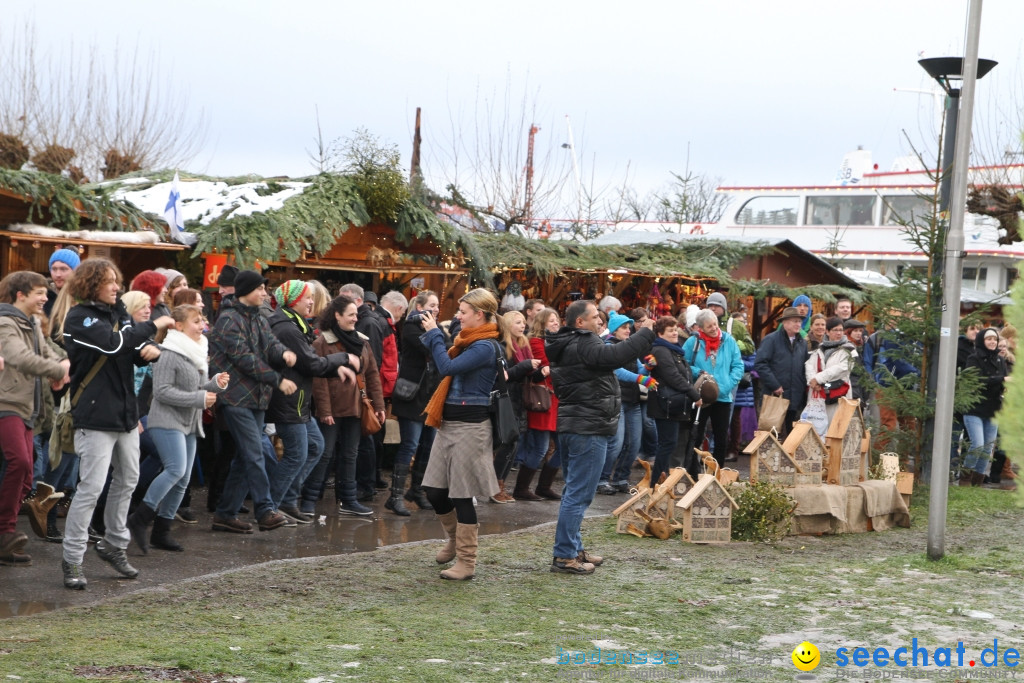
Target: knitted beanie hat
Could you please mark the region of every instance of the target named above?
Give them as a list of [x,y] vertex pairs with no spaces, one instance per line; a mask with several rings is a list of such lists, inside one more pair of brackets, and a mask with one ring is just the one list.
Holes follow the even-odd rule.
[[78,252],[68,249],[58,249],[49,257],[48,267],[52,269],[54,262],[59,261],[66,264],[74,271],[80,264],[80,258]]
[[308,289],[308,284],[301,280],[288,280],[283,283],[274,290],[273,294],[275,299],[280,307],[290,308],[294,303],[302,298]]

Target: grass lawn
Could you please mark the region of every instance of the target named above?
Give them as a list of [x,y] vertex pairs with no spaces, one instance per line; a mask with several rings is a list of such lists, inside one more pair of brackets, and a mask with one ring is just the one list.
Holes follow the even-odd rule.
[[[438,543],[393,547],[369,553],[279,562],[179,583],[94,606],[0,621],[0,677],[33,681],[132,680],[367,681],[723,680],[734,681],[792,681],[799,672],[790,661],[794,646],[807,639],[821,650],[821,664],[812,673],[819,680],[865,680],[900,674],[919,680],[955,680],[1017,673],[1002,660],[1008,647],[1024,648],[1024,555],[1021,551],[1024,511],[1016,505],[1016,493],[955,487],[951,489],[945,559],[934,563],[925,558],[927,487],[914,492],[912,528],[856,535],[788,538],[776,546],[742,543],[705,547],[615,534],[611,518],[587,520],[583,531],[587,547],[608,558],[592,577],[549,573],[552,527],[481,539],[477,577],[471,582],[440,581],[433,557]],[[910,648],[913,637],[929,652],[930,669],[837,665],[837,648],[875,648]],[[955,648],[963,640],[966,654],[963,668],[938,670],[932,665],[936,648]],[[968,666],[996,637],[999,641],[999,667]],[[607,660],[634,657],[634,664],[575,664],[570,661],[599,653]],[[649,663],[663,652],[672,663]],[[648,664],[635,663],[641,652],[648,652]]]

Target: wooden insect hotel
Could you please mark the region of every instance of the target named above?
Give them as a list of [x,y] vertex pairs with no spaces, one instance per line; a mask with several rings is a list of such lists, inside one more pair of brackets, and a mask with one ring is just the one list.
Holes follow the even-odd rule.
[[744,450],[745,454],[751,455],[750,472],[750,482],[765,481],[784,486],[795,486],[800,469],[795,460],[772,433],[765,431],[755,431],[754,437]]
[[823,463],[827,456],[827,450],[825,445],[810,422],[801,421],[793,424],[792,430],[783,444],[783,448],[793,459],[799,470],[795,478],[795,485],[821,485],[822,479]]
[[697,482],[683,498],[676,503],[677,515],[682,514],[682,537],[684,541],[694,543],[728,543],[731,539],[731,520],[732,512],[739,507],[720,482],[713,475],[701,474]]
[[678,498],[676,491],[690,491],[695,483],[683,468],[675,468],[669,472],[664,482],[652,488],[639,488],[636,494],[612,512],[617,518],[617,532],[641,537],[650,536],[666,539],[680,527],[676,520],[676,509],[674,503]]
[[845,486],[854,485],[867,479],[867,466],[870,449],[870,432],[866,427],[860,408],[860,401],[840,398],[837,409],[831,421],[824,440],[827,454],[823,467],[823,481],[829,484]]

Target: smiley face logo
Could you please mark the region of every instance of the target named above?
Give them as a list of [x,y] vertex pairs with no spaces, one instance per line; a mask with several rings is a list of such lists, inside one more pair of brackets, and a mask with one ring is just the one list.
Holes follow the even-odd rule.
[[792,660],[795,667],[800,670],[807,672],[811,671],[817,667],[821,660],[821,656],[817,647],[808,641],[804,641],[795,648],[792,653]]

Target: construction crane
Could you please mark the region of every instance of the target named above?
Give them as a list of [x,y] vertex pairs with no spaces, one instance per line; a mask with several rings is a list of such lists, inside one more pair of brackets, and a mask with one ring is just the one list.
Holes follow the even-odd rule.
[[524,210],[526,227],[527,231],[532,229],[533,218],[532,213],[533,189],[533,164],[534,144],[535,134],[541,129],[535,125],[531,125],[529,132],[528,143],[528,149],[526,167],[526,182]]

